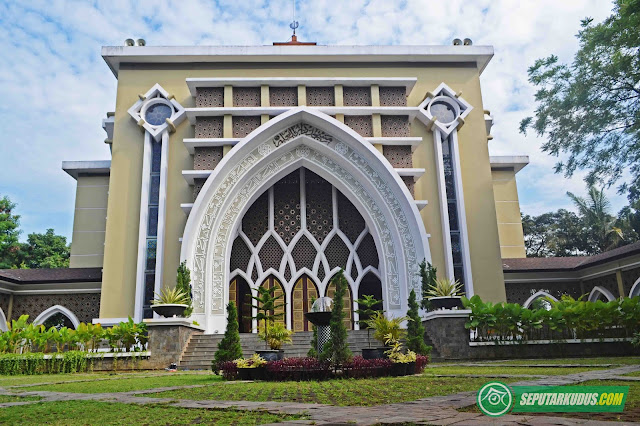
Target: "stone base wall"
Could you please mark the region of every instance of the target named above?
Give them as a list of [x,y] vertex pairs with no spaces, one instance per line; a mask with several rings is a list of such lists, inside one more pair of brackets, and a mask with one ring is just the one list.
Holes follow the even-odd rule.
[[169,324],[165,325],[153,324],[155,325],[148,324],[148,337],[149,339],[147,348],[151,352],[151,356],[145,364],[147,369],[162,369],[167,367],[172,363],[178,363],[182,354],[186,347],[188,342],[192,335],[197,334],[202,334],[202,331],[196,329],[185,325],[173,325]]
[[530,344],[521,344],[470,346],[469,330],[464,327],[467,318],[462,316],[455,317],[436,317],[423,321],[426,334],[441,358],[447,360],[515,359],[522,358],[550,358],[573,357],[614,356],[625,356],[640,355],[640,348],[635,348],[628,342],[597,342]]

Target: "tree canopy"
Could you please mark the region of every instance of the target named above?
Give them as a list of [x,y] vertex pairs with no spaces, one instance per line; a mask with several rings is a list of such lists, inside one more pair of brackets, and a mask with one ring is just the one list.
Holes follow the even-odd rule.
[[44,233],[32,233],[28,235],[26,243],[20,243],[19,216],[13,213],[16,206],[7,196],[0,198],[0,269],[21,268],[64,268],[69,266],[70,249],[65,236],[56,235],[53,229],[49,229]]
[[561,159],[556,165],[555,171],[569,177],[577,170],[587,170],[587,183],[602,182],[609,186],[619,182],[619,192],[627,193],[631,202],[640,199],[640,0],[616,0],[612,15],[599,24],[594,24],[591,18],[584,18],[577,36],[580,47],[571,64],[560,64],[556,54],[536,61],[528,70],[529,81],[537,88],[535,117],[527,117],[520,122],[520,130],[524,133],[531,128],[540,136],[545,135],[547,139],[542,146],[542,150]]

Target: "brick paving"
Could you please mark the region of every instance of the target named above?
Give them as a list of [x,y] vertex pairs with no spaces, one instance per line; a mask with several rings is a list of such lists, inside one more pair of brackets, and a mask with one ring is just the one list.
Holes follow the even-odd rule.
[[[202,409],[228,409],[262,411],[286,414],[306,414],[310,420],[302,420],[283,422],[288,425],[312,424],[317,425],[363,425],[408,423],[436,425],[484,425],[489,424],[512,425],[599,425],[603,424],[632,425],[640,425],[640,423],[607,422],[547,416],[505,415],[496,420],[478,413],[457,411],[457,409],[475,404],[475,392],[464,392],[452,395],[431,397],[407,402],[367,407],[355,406],[341,407],[321,404],[267,401],[263,402],[249,401],[183,400],[164,398],[145,397],[144,394],[178,389],[202,387],[206,385],[188,385],[167,387],[127,392],[82,394],[78,393],[39,391],[15,392],[15,385],[10,393],[9,388],[0,388],[0,394],[22,396],[40,396],[42,400],[1,403],[0,408],[42,402],[79,400],[134,404],[144,404],[159,403],[178,407]],[[640,365],[632,365],[606,370],[598,370],[559,376],[550,376],[517,382],[510,385],[569,385],[591,380],[619,379],[621,375],[640,370]],[[632,377],[622,376],[626,379],[638,379]]]

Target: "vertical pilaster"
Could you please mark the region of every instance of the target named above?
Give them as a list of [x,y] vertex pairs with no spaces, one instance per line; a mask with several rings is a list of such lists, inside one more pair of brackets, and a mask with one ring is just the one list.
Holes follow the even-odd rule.
[[[232,115],[226,114],[223,119],[223,138],[233,138],[233,128]],[[227,84],[224,88],[224,107],[228,108],[233,106],[233,87]],[[227,154],[231,149],[233,145],[223,145],[223,156],[227,155]]]
[[150,175],[152,156],[151,137],[149,133],[145,131],[144,140],[141,189],[138,246],[136,281],[136,288],[134,306],[134,320],[138,322],[142,321],[145,289],[145,271],[146,267],[148,218],[149,192]]
[[[336,107],[340,107],[344,106],[344,103],[343,98],[344,100],[343,91],[343,85],[335,85],[334,88],[335,105]],[[344,114],[336,114],[336,119],[341,122],[344,123]]]
[[297,85],[298,91],[298,106],[305,106],[307,105],[306,92],[306,86],[302,85]]
[[157,237],[156,260],[155,279],[154,292],[159,294],[163,285],[164,255],[165,228],[167,188],[168,172],[169,142],[169,134],[166,130],[162,133],[161,146],[160,178],[158,208],[158,220]]
[[625,296],[624,286],[623,281],[622,275],[620,270],[616,270],[616,279],[618,287],[619,294],[619,298],[624,298]]

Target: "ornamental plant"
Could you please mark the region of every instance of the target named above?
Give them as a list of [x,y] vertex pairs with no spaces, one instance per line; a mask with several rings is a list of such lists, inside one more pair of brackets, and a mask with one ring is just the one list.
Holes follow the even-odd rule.
[[188,307],[184,312],[184,317],[189,317],[193,311],[192,302],[190,270],[186,265],[186,261],[183,261],[177,268],[176,284],[176,288],[182,291],[185,295],[186,303]]
[[268,327],[266,327],[258,333],[258,337],[266,342],[271,350],[280,350],[284,344],[292,342],[291,336],[293,333],[293,331],[287,329],[284,324],[277,322],[278,323],[271,322]]
[[335,368],[350,360],[352,356],[347,340],[347,330],[344,324],[345,313],[344,312],[344,299],[347,289],[347,282],[344,276],[344,272],[342,269],[333,277],[332,281],[336,289],[334,294],[332,311],[330,322],[330,329],[331,337],[324,347],[321,356],[321,360],[329,360]]
[[425,310],[429,310],[430,306],[429,298],[427,293],[431,285],[437,278],[437,268],[431,265],[432,264],[423,260],[419,265],[419,272],[421,279],[421,298],[420,307]]
[[[258,289],[258,296],[251,296],[255,303],[251,306],[257,310],[257,315],[251,319],[256,319],[257,323],[263,322],[263,328],[262,328],[264,335],[268,335],[268,326],[284,316],[284,312],[276,313],[276,310],[286,305],[283,303],[279,303],[278,300],[284,297],[284,293],[278,296],[273,295],[277,287],[267,288],[261,285]],[[268,347],[268,342],[265,338],[265,347]]]
[[266,360],[256,353],[254,353],[252,357],[248,359],[239,358],[233,361],[237,368],[256,368],[264,366],[268,363]]
[[212,368],[214,372],[219,371],[221,363],[237,359],[242,358],[242,349],[240,341],[239,328],[237,313],[237,310],[234,302],[230,301],[227,306],[227,327],[223,339],[219,342],[217,351],[215,352],[214,359],[212,363]]
[[458,281],[444,278],[435,280],[430,284],[426,293],[428,298],[439,297],[452,297],[465,295],[462,291],[462,284]]
[[406,336],[406,330],[402,328],[402,323],[409,318],[407,317],[402,317],[394,318],[396,317],[387,318],[382,312],[378,312],[371,318],[367,321],[367,325],[374,330],[374,338],[384,345],[390,334],[394,340],[400,340]]
[[360,326],[365,326],[367,330],[367,337],[369,348],[371,348],[370,336],[370,332],[371,328],[367,322],[372,316],[379,312],[384,312],[383,310],[377,309],[372,309],[376,306],[381,304],[381,300],[376,299],[373,295],[364,295],[361,299],[356,300],[359,309],[355,311],[359,316],[358,322]]
[[424,337],[425,331],[418,310],[419,309],[416,297],[415,291],[412,289],[409,296],[408,303],[409,308],[407,314],[408,320],[406,342],[408,349],[420,355],[428,355],[432,348],[425,343]]
[[182,304],[187,305],[189,301],[187,294],[183,290],[176,287],[172,288],[164,287],[159,294],[154,292],[156,298],[151,301],[151,305],[174,304]]

